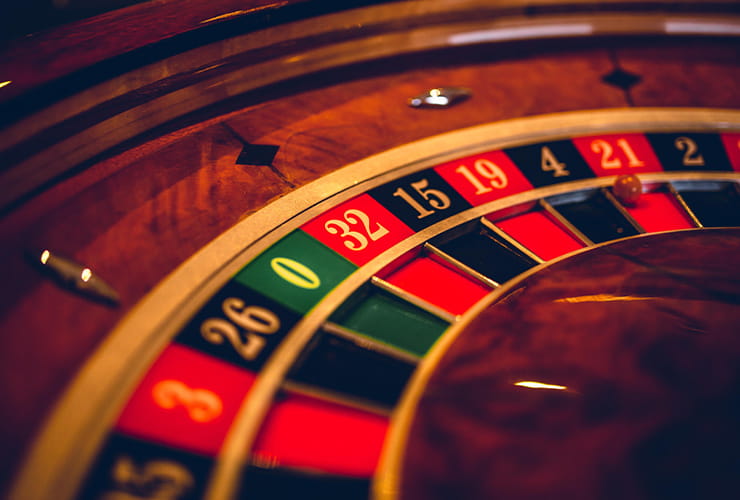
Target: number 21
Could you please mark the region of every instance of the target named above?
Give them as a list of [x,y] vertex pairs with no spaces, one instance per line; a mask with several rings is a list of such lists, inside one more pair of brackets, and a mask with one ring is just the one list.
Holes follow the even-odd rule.
[[[604,169],[616,169],[622,167],[622,162],[620,158],[612,156],[614,151],[612,145],[608,142],[602,139],[597,139],[591,142],[591,149],[594,153],[601,154],[601,167]],[[622,151],[627,158],[629,167],[642,167],[646,164],[639,159],[626,139],[621,138],[616,141],[617,147]]]

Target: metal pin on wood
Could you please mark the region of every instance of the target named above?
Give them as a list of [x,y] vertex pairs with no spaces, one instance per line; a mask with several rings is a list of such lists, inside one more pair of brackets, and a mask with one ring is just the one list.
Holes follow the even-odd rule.
[[471,90],[463,87],[441,87],[434,88],[424,93],[409,99],[408,103],[411,107],[418,108],[443,108],[448,107],[463,101],[472,95]]
[[119,301],[119,295],[111,286],[89,268],[70,259],[58,255],[47,249],[37,251],[29,251],[28,255],[42,272],[56,281],[59,285],[76,292],[111,305],[117,305]]

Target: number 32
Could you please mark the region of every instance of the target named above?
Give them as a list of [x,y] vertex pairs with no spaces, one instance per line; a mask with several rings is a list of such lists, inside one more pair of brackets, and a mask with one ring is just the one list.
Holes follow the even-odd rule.
[[[368,236],[371,241],[376,241],[390,232],[379,223],[375,223],[375,229],[371,228],[371,222],[369,216],[361,210],[353,209],[348,209],[342,216],[344,220],[332,219],[326,222],[324,226],[325,230],[331,234],[339,234],[340,237],[345,238],[344,245],[349,249],[353,251],[361,251],[369,245]],[[355,225],[361,225],[365,232],[365,234],[350,229],[350,224]]]

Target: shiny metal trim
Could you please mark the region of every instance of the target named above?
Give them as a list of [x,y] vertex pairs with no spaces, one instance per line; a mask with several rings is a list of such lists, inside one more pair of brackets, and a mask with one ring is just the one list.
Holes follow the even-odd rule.
[[571,233],[571,235],[587,246],[593,246],[594,242],[583,233],[576,227],[552,205],[543,198],[543,199],[538,200],[540,207],[548,214],[552,217],[567,231]]
[[485,217],[480,218],[480,222],[485,228],[504,240],[510,245],[538,264],[546,262],[525,246],[501,229],[488,219]]
[[445,108],[450,107],[463,101],[472,96],[472,90],[462,87],[437,87],[416,96],[408,99],[408,105],[414,108]]
[[415,365],[420,362],[421,357],[415,355],[375,340],[369,337],[357,333],[340,325],[331,322],[327,322],[322,326],[321,330],[330,334],[343,338],[352,342],[362,348],[385,355],[391,358],[411,364]]
[[297,394],[311,397],[323,401],[336,404],[342,406],[349,407],[383,417],[390,417],[392,409],[372,402],[329,390],[318,386],[290,380],[286,380],[282,385],[281,390],[289,391]]
[[612,205],[630,224],[639,234],[644,234],[646,232],[639,222],[635,220],[620,201],[615,197],[610,188],[606,187],[602,187],[600,191],[603,195]]
[[406,291],[401,288],[386,281],[376,276],[372,276],[370,283],[378,288],[423,310],[446,322],[451,324],[457,321],[459,317],[444,310]]
[[423,247],[424,251],[438,258],[442,264],[454,270],[461,272],[478,281],[484,285],[492,289],[498,288],[500,284],[494,280],[486,276],[456,259],[432,244],[428,242],[426,242]]
[[696,228],[703,228],[704,226],[687,203],[680,193],[671,182],[668,182],[667,185],[668,192],[670,193]]

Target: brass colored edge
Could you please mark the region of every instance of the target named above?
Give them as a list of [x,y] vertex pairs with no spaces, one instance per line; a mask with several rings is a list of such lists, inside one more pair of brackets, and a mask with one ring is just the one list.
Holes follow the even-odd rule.
[[300,382],[287,380],[281,385],[281,390],[286,390],[298,394],[310,397],[327,402],[349,407],[386,418],[390,416],[390,409],[381,405],[357,398]]
[[543,198],[537,201],[543,210],[551,216],[573,236],[586,246],[593,246],[594,242],[589,238],[566,218],[551,204]]
[[323,331],[352,342],[359,346],[368,350],[383,354],[391,358],[411,364],[416,366],[420,361],[422,357],[410,353],[357,333],[340,325],[330,322],[326,322],[322,327]]
[[374,275],[371,279],[371,283],[381,289],[425,311],[446,322],[451,324],[457,321],[458,316],[448,312],[404,290],[399,287],[388,282]]
[[703,228],[703,225],[694,212],[688,205],[683,197],[677,189],[670,182],[666,185],[668,186],[668,191],[684,212],[685,214],[690,220],[695,227],[699,228]]
[[643,234],[646,232],[642,226],[628,211],[624,206],[614,195],[608,187],[602,187],[601,191],[605,197],[612,205],[630,224],[638,233]]
[[[142,299],[116,327],[84,365],[52,410],[27,454],[10,494],[11,499],[25,500],[72,497],[108,431],[141,376],[189,317],[239,269],[283,236],[328,208],[390,180],[458,157],[525,143],[534,143],[548,139],[626,130],[658,131],[673,130],[695,130],[716,131],[740,129],[740,112],[731,110],[646,108],[572,112],[509,120],[443,134],[396,148],[349,165],[289,194],[232,227],[182,264]],[[390,259],[396,258],[442,231],[475,217],[513,205],[573,190],[603,186],[613,182],[613,178],[597,178],[587,181],[578,181],[542,188],[492,202],[456,215],[418,233],[373,260],[351,279],[329,295],[322,304],[334,309],[354,288],[384,267]],[[669,180],[738,180],[740,173],[665,173],[640,176],[646,182],[665,182]],[[302,320],[283,344],[296,341],[299,349],[326,318],[319,309]],[[270,372],[274,378],[261,392],[250,394],[266,408],[282,378],[283,369],[274,368]],[[251,440],[240,438],[243,448],[233,445],[231,453],[222,457],[243,464]],[[280,361],[274,355],[269,364],[289,363],[297,354],[286,350]],[[261,422],[260,412],[251,412],[250,421]],[[297,214],[286,220],[284,213]],[[419,160],[420,150],[428,156]],[[73,449],[75,460],[67,459]],[[368,179],[361,184],[356,179]],[[230,437],[227,446],[235,439]]]
[[488,230],[492,232],[531,259],[538,264],[544,263],[545,261],[525,246],[511,236],[485,217],[480,218],[481,224]]
[[423,248],[432,255],[442,261],[441,263],[451,269],[461,272],[477,281],[487,287],[493,289],[497,288],[501,285],[494,280],[486,276],[456,259],[432,244],[426,241]]

